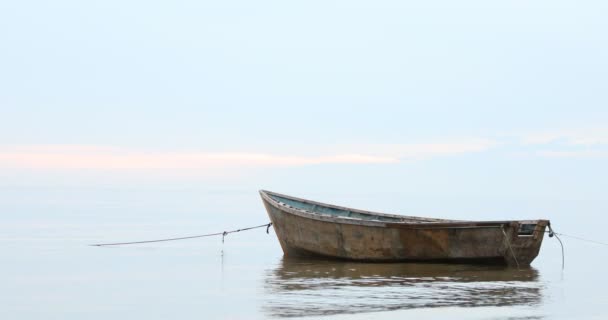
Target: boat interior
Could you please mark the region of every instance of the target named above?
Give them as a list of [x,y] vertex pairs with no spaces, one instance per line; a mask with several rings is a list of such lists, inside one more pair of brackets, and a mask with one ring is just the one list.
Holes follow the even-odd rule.
[[404,216],[396,216],[384,214],[346,208],[323,204],[316,202],[288,197],[272,193],[266,193],[269,197],[280,204],[296,209],[311,213],[356,219],[387,222],[406,222],[419,223],[444,222],[447,220],[428,218]]

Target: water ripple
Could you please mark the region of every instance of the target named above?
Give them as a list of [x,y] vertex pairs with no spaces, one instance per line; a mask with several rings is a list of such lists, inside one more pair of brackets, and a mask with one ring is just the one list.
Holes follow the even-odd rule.
[[388,264],[284,259],[273,268],[267,270],[264,282],[265,293],[262,309],[265,314],[274,317],[293,317],[356,313],[417,308],[499,306],[533,306],[541,303],[543,287],[538,280],[538,271],[532,268],[519,270],[495,266],[452,265],[436,264],[410,264],[396,263]]

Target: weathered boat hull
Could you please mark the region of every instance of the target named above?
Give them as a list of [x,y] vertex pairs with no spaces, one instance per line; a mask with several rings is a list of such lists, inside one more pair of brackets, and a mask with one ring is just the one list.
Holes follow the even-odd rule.
[[[263,201],[285,256],[296,256],[321,257],[352,260],[387,262],[395,261],[412,261],[503,264],[524,266],[530,264],[539,253],[548,220],[518,221],[495,221],[481,222],[442,220],[438,219],[418,220],[424,218],[404,217],[403,221],[381,221],[382,219],[395,220],[397,216],[339,207],[269,192],[260,191]],[[371,214],[379,220],[366,220],[320,214],[307,210],[300,209],[277,200],[272,196],[279,196],[290,201],[303,201],[307,205],[322,207],[326,210],[348,210],[358,215]],[[522,234],[522,225],[534,227]]]

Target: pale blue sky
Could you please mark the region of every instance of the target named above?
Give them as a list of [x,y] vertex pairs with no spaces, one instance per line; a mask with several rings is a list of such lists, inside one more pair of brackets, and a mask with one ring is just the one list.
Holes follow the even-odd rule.
[[[139,172],[132,163],[148,163],[146,178],[222,181],[223,186],[237,184],[253,190],[259,187],[294,190],[396,191],[423,195],[456,193],[495,194],[603,199],[608,177],[608,40],[608,5],[603,1],[146,1],[3,1],[0,5],[0,172],[4,185],[83,183],[112,183]],[[137,185],[149,181],[134,178]]]

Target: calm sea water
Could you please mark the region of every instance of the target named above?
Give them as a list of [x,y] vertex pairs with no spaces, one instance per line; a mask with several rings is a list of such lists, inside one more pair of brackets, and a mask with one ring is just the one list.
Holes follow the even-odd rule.
[[[90,243],[150,239],[207,233],[261,224],[268,221],[255,190],[217,192],[197,189],[59,188],[4,188],[0,201],[3,222],[0,228],[2,251],[0,258],[0,319],[228,319],[303,318],[346,319],[442,319],[449,317],[478,319],[608,319],[608,289],[604,272],[608,256],[608,247],[580,242],[566,238],[566,269],[562,273],[560,248],[555,240],[546,238],[540,255],[531,268],[522,270],[467,265],[385,264],[295,260],[283,258],[274,233],[266,234],[264,229],[229,235],[222,244],[220,237],[122,247],[90,247]],[[551,218],[557,228],[602,238],[602,226],[593,225],[583,211],[573,215],[557,212],[538,216]],[[367,209],[388,209],[378,204],[389,196],[377,195],[359,199],[334,196],[339,204],[363,206]],[[575,205],[564,202],[556,204],[569,209]],[[321,195],[323,200],[333,200],[331,195]],[[491,215],[486,219],[511,218]]]

